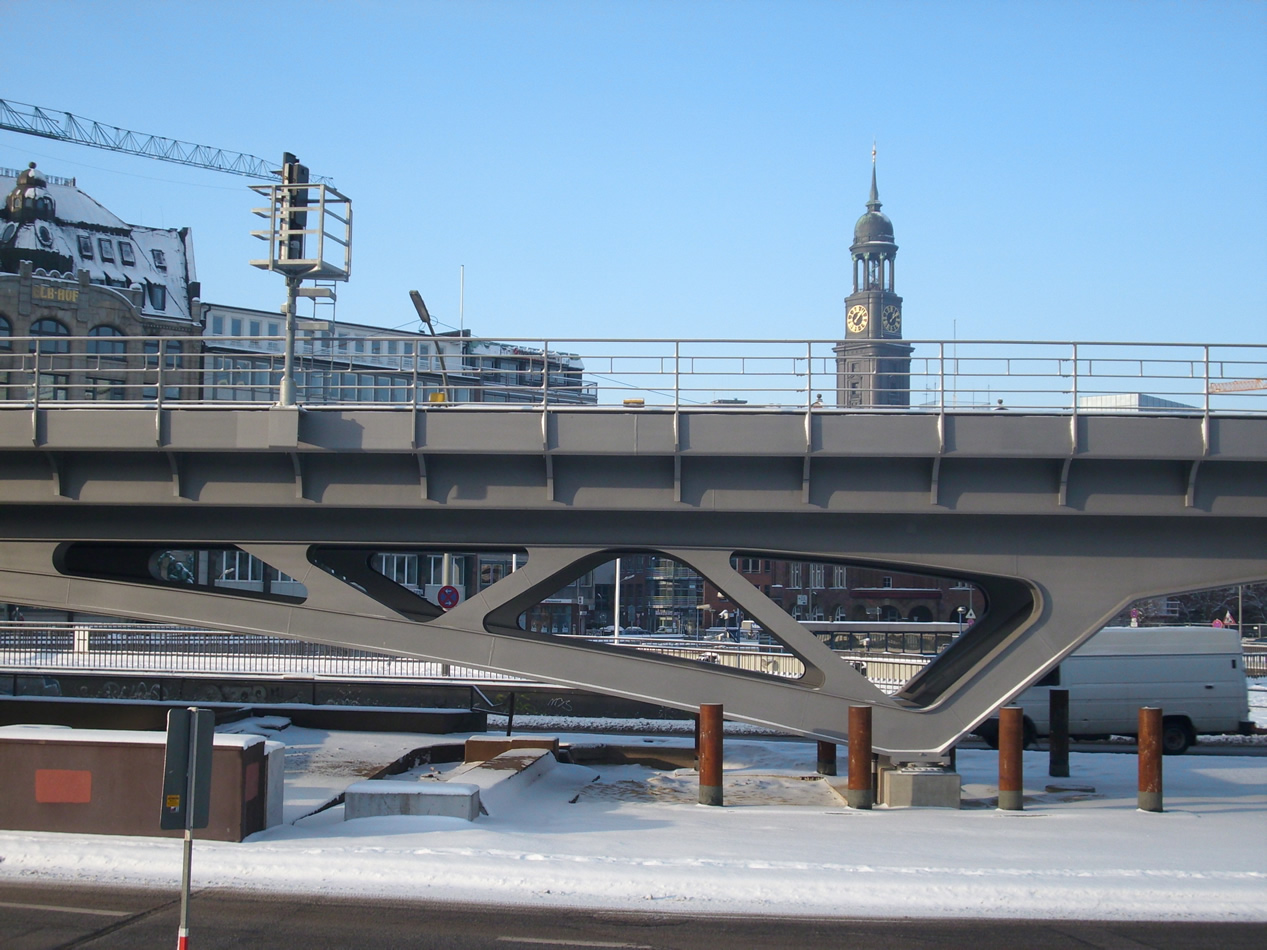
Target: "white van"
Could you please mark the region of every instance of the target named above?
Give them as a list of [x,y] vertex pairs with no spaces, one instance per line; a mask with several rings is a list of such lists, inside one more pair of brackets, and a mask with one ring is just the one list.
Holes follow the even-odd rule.
[[[1163,709],[1163,751],[1171,755],[1186,751],[1199,734],[1248,733],[1252,731],[1240,635],[1234,628],[1184,627],[1106,627],[1013,701],[1024,709],[1025,746],[1049,732],[1049,694],[1052,687],[1068,689],[1070,738],[1085,739],[1138,734],[1138,708],[1151,705]],[[991,718],[975,730],[992,747],[997,747],[998,721]]]

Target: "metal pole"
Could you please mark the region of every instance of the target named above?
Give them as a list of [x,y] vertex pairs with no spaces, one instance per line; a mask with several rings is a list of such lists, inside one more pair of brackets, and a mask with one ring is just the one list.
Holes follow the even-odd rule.
[[1015,705],[1001,708],[999,715],[999,786],[998,806],[999,810],[1023,810],[1023,710]]
[[1069,777],[1069,691],[1065,689],[1050,689],[1049,694],[1049,777]]
[[613,616],[613,640],[618,641],[620,637],[621,615],[621,560],[618,556],[615,561],[615,576],[614,593]]
[[699,715],[699,803],[712,806],[723,806],[722,770],[723,756],[723,704],[701,704]]
[[1163,734],[1163,710],[1158,707],[1140,707],[1138,715],[1138,807],[1141,811],[1163,812],[1162,742]]
[[[190,715],[188,722],[189,735],[188,742],[188,759],[185,806],[185,818],[180,916],[178,934],[178,950],[187,950],[189,927],[189,905],[191,884],[192,830],[195,811],[195,771],[194,764],[197,759],[197,750],[195,746],[197,735],[197,715]],[[189,707],[191,713],[196,711],[193,707]]]
[[280,387],[279,404],[284,407],[293,407],[296,403],[296,390],[294,376],[294,352],[296,324],[297,294],[301,278],[289,275],[285,278],[287,282],[287,302],[285,306],[285,335],[283,373]]
[[850,706],[848,713],[848,773],[846,793],[846,802],[850,808],[869,809],[874,805],[874,791],[872,779],[872,708],[868,706]]
[[837,776],[837,745],[833,743],[819,740],[817,744],[817,772],[823,776]]

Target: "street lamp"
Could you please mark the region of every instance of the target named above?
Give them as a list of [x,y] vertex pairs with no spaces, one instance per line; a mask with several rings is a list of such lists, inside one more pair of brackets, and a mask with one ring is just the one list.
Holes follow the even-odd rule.
[[958,625],[958,636],[962,637],[964,618],[966,612],[966,608],[961,605],[956,610]]

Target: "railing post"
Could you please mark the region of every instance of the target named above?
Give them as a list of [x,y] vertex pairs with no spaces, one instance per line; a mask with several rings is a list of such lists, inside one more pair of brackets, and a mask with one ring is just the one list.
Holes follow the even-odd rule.
[[998,809],[1003,810],[1023,810],[1023,710],[1016,706],[1007,706],[999,710],[999,783]]
[[712,806],[723,806],[722,768],[723,758],[723,704],[701,704],[699,710],[699,803]]
[[543,368],[542,391],[542,405],[543,411],[548,407],[549,379],[549,373],[548,340],[543,341]]
[[675,411],[679,409],[681,405],[680,392],[680,341],[674,341],[674,407]]
[[1065,689],[1050,689],[1049,694],[1049,777],[1069,777],[1069,691]]
[[874,803],[874,790],[872,778],[872,710],[870,706],[850,705],[848,713],[848,772],[846,794],[846,801],[850,808],[870,809]]
[[819,740],[817,744],[817,773],[826,776],[837,776],[837,747],[835,743]]
[[806,390],[806,407],[808,411],[813,405],[812,361],[813,359],[812,341],[807,341],[807,372],[806,377],[807,381]]
[[1162,742],[1163,734],[1163,710],[1158,707],[1140,707],[1138,715],[1138,808],[1143,811],[1163,812]]

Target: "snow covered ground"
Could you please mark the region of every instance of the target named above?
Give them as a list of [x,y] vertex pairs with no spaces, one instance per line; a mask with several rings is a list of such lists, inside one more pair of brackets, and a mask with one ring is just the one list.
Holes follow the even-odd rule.
[[[339,791],[428,740],[418,735],[325,732],[292,727],[275,731],[265,719],[255,728],[288,744],[286,823],[239,843],[198,842],[194,859],[195,886],[581,907],[821,915],[1267,921],[1267,758],[1235,755],[1166,757],[1164,814],[1137,811],[1135,755],[1073,753],[1070,779],[1048,779],[1046,752],[1025,753],[1026,810],[1000,813],[990,804],[997,776],[997,755],[987,751],[961,750],[957,759],[967,798],[965,809],[846,809],[814,775],[815,745],[752,735],[726,738],[726,808],[694,805],[695,775],[630,766],[558,766],[517,798],[476,821],[431,817],[370,818],[344,822],[340,805],[303,818]],[[180,873],[180,842],[164,839],[0,832],[0,879],[85,880],[176,888]],[[563,735],[569,743],[637,742],[648,748],[689,744],[689,737]],[[1252,687],[1254,718],[1267,726],[1267,687]]]

